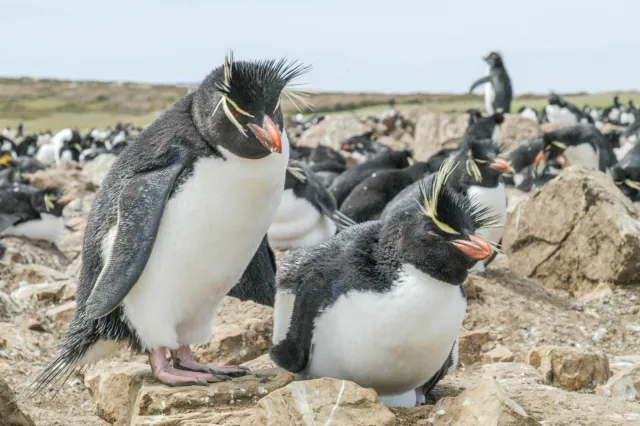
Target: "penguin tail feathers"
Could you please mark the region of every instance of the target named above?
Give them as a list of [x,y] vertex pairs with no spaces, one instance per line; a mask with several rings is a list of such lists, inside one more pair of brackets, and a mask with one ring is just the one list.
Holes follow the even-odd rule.
[[308,359],[304,355],[303,351],[288,336],[272,347],[269,352],[271,358],[276,365],[293,373],[299,373],[305,369]]
[[58,358],[53,361],[17,398],[19,402],[25,402],[32,399],[46,391],[50,387],[54,392],[51,399],[55,397],[77,368],[83,365],[81,361],[88,348],[85,348],[84,351],[79,351],[75,352],[67,350],[63,351]]

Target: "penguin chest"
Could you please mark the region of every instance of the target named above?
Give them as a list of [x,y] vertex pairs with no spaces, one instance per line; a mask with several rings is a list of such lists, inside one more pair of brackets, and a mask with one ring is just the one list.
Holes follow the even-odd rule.
[[598,170],[599,168],[599,154],[590,143],[583,143],[574,146],[570,146],[564,151],[563,155],[566,157],[570,164]]
[[493,103],[494,103],[496,96],[495,88],[491,82],[489,82],[485,84],[485,107],[486,111],[490,114],[494,113]]
[[40,213],[40,219],[35,219],[24,222],[8,228],[1,234],[4,236],[19,236],[37,240],[43,240],[55,243],[60,237],[64,229],[64,223],[62,217],[58,217],[47,213]]
[[[211,321],[217,304],[238,281],[255,253],[275,214],[284,185],[288,150],[280,154],[272,154],[260,160],[245,160],[225,151],[226,160],[211,157],[198,160],[194,165],[193,172],[166,204],[151,254],[140,278],[125,299],[125,313],[146,346],[175,346],[176,339],[183,344],[207,341],[211,333]],[[173,329],[178,336],[171,336]]]
[[310,359],[307,371],[307,377],[331,377],[355,381],[362,386],[375,388],[381,395],[394,395],[411,390],[427,382],[443,366],[459,333],[466,310],[466,301],[459,287],[436,280],[409,264],[403,266],[398,278],[389,291],[383,293],[352,291],[339,297],[335,303],[319,314],[315,321]]
[[491,208],[491,214],[496,215],[499,227],[484,229],[476,233],[497,245],[504,234],[504,226],[507,216],[505,184],[500,181],[496,187],[487,187],[472,185],[467,190],[467,194],[470,198],[475,199],[483,205]]
[[285,249],[307,247],[319,244],[334,235],[336,230],[335,224],[328,218],[322,214],[306,199],[297,197],[291,189],[286,189],[283,194],[274,219],[267,233],[271,247],[279,249]]

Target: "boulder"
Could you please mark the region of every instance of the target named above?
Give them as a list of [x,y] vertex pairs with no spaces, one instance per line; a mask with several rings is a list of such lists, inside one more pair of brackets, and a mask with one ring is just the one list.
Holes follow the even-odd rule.
[[378,396],[374,390],[362,388],[350,381],[327,378],[313,380],[293,382],[285,387],[272,393],[261,399],[258,403],[259,410],[258,417],[263,425],[284,426],[293,426],[305,424],[312,425],[327,425],[332,424],[344,426],[356,425],[361,426],[391,426],[396,424],[395,416],[380,401]]
[[541,136],[542,132],[539,125],[531,120],[522,117],[517,114],[506,114],[504,122],[500,125],[500,142],[503,147],[503,152],[509,152],[515,148],[524,141],[531,138]]
[[328,117],[324,120],[303,133],[296,143],[301,146],[315,147],[319,145],[325,145],[337,150],[340,150],[343,142],[347,139],[354,136],[360,135],[372,130],[370,126],[362,122],[359,118],[352,115],[334,115]]
[[108,422],[116,426],[128,424],[133,406],[144,379],[151,376],[150,366],[146,364],[133,362],[115,362],[105,363],[101,361],[85,374],[84,382],[96,405],[96,415]]
[[[0,265],[8,265],[12,271],[16,265],[29,265],[36,264],[37,269],[42,266],[57,270],[62,270],[71,263],[68,258],[52,243],[46,241],[32,240],[26,238],[16,237],[6,237],[2,239],[2,244],[7,248],[0,262]],[[8,276],[3,273],[0,276],[3,279]],[[29,281],[34,283],[38,281]]]
[[276,364],[272,360],[268,353],[250,361],[243,363],[242,366],[246,367],[253,371],[254,370],[262,370],[267,369],[278,368]]
[[3,378],[0,376],[0,426],[35,426],[35,424],[31,418],[21,410],[15,401],[16,395]]
[[214,336],[212,341],[208,344],[195,349],[195,355],[200,362],[221,365],[235,365],[252,360],[268,352],[271,343],[273,322],[273,308],[248,301],[246,302],[231,297],[225,297],[219,306],[214,322]]
[[467,127],[468,118],[466,114],[449,113],[447,114],[440,114],[430,111],[422,111],[417,119],[414,136],[414,157],[420,161],[425,161],[441,149],[446,148],[454,148],[458,146]]
[[143,382],[133,406],[130,425],[146,425],[150,424],[163,425],[209,424],[239,425],[244,424],[258,425],[266,424],[247,420],[254,415],[254,408],[259,399],[283,387],[292,382],[293,375],[282,370],[273,369],[256,371],[252,374],[229,381],[214,383],[204,386],[179,387],[173,388],[147,380]]
[[576,295],[582,295],[592,290],[602,282],[614,284],[637,284],[640,271],[640,213],[617,188],[610,178],[601,172],[575,167],[570,167],[532,196],[518,205],[507,221],[503,241],[511,268],[520,273],[537,280],[547,287],[561,289]]
[[459,342],[459,361],[465,365],[469,365],[481,361],[483,353],[489,350],[492,344],[490,334],[488,328],[484,328],[461,334]]
[[529,357],[529,363],[538,369],[544,378],[544,383],[562,388],[571,391],[575,391],[587,388],[593,388],[598,385],[606,383],[610,376],[609,365],[606,356],[581,349],[571,347],[549,346],[541,346],[532,351]]
[[516,402],[509,397],[495,380],[489,379],[466,390],[454,398],[449,397],[439,400],[434,409],[433,425],[448,425],[473,426],[478,425],[515,426],[540,425],[540,423],[528,415],[526,411]]
[[604,396],[611,397],[622,400],[633,401],[640,401],[640,363],[638,363],[633,366],[617,373],[610,378],[605,385],[600,386],[596,390],[596,394]]
[[95,187],[99,187],[106,176],[110,168],[117,158],[117,156],[110,154],[103,154],[98,156],[94,159],[86,163],[82,172],[86,175],[87,180],[92,183]]

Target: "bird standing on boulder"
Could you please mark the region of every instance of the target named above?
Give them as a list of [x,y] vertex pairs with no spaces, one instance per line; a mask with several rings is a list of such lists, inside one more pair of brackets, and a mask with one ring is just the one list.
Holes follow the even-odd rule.
[[479,79],[472,84],[469,93],[472,93],[475,88],[483,84],[485,85],[485,109],[488,114],[492,114],[500,108],[504,113],[511,113],[511,104],[513,96],[511,82],[500,53],[492,52],[482,59],[489,65],[488,75]]
[[[76,297],[77,307],[72,323],[60,346],[60,355],[36,380],[32,392],[39,392],[53,381],[62,380],[76,367],[96,362],[126,342],[131,348],[148,354],[153,376],[169,386],[204,384],[246,374],[249,370],[238,367],[220,367],[200,364],[194,359],[190,345],[208,343],[212,336],[212,322],[218,303],[240,279],[262,241],[274,216],[282,195],[289,152],[280,101],[283,94],[305,102],[304,94],[284,90],[293,79],[307,71],[307,67],[281,60],[236,62],[228,55],[223,65],[210,73],[198,88],[178,101],[122,152],[104,180],[90,214],[83,247],[83,260]],[[167,359],[167,348],[173,361],[172,366]]]

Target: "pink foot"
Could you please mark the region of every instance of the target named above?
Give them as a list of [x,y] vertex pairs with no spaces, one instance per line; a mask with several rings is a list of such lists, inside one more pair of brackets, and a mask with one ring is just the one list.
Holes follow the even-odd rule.
[[159,347],[149,354],[149,359],[154,376],[161,382],[169,386],[207,385],[209,383],[218,382],[226,379],[209,373],[186,371],[174,368],[170,366],[167,360],[165,347]]
[[171,351],[171,356],[173,360],[173,364],[175,368],[191,371],[210,373],[219,377],[221,376],[229,378],[234,377],[240,377],[250,373],[248,368],[240,366],[228,366],[224,367],[220,366],[215,366],[202,364],[195,361],[192,351],[188,345],[184,345],[177,349]]

